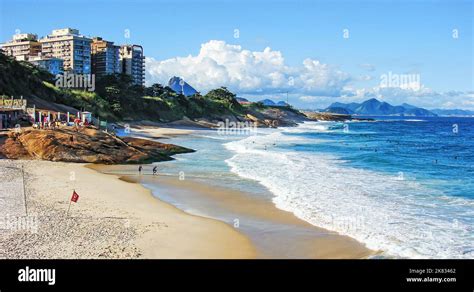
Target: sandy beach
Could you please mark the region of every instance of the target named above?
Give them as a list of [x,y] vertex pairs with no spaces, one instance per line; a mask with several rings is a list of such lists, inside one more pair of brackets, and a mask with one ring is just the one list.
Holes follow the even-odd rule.
[[[276,208],[272,202],[242,191],[216,187],[189,179],[184,180],[164,175],[154,176],[137,174],[136,165],[107,165],[54,162],[34,160],[6,160],[0,160],[4,178],[11,177],[10,184],[2,184],[0,205],[5,216],[0,223],[0,258],[248,258],[366,258],[375,253],[355,240],[312,225],[298,218],[291,213]],[[133,129],[133,136],[151,139],[164,139],[192,133],[193,129],[142,127]],[[161,194],[182,200],[205,211],[201,214],[184,211],[161,199]],[[80,197],[77,203],[68,204],[74,189]],[[252,228],[240,227],[233,224],[237,217],[244,224],[250,224]],[[159,187],[157,194],[144,186],[147,182]],[[23,167],[25,192],[20,174]]]
[[128,125],[130,133],[135,137],[143,138],[164,139],[172,138],[177,136],[190,134],[197,130],[208,130],[216,126],[216,125],[209,123],[201,121],[201,122],[192,121],[188,119],[184,119],[164,124],[162,123],[149,122],[136,122]]
[[[138,184],[125,182],[112,175],[101,174],[80,164],[39,161],[22,161],[0,160],[2,167],[12,167],[12,177],[18,177],[18,172],[13,168],[24,166],[28,217],[25,213],[21,184],[14,185],[16,193],[5,199],[6,191],[2,188],[2,211],[5,215],[0,225],[0,258],[251,258],[255,257],[255,250],[248,239],[224,223],[218,221],[190,215],[156,199],[150,195],[150,191]],[[68,218],[66,214],[73,189],[80,195],[78,203],[72,203]],[[20,222],[29,222],[29,224],[20,224]]]
[[[104,173],[122,175],[122,179],[129,182],[156,186],[154,196],[159,199],[165,198],[185,209],[189,208],[191,213],[225,222],[250,239],[256,251],[256,258],[280,258],[327,259],[366,258],[376,253],[354,239],[312,225],[298,218],[291,213],[276,208],[272,202],[249,193],[207,184],[190,179],[180,180],[178,176],[161,175],[153,176],[150,172],[150,168],[145,166],[143,175],[138,175],[135,166],[123,165],[89,165],[89,167]],[[238,220],[240,227],[234,224]]]

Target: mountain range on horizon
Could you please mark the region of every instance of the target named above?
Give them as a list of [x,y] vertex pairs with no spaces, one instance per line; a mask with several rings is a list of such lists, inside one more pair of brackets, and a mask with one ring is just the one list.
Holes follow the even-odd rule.
[[282,101],[274,102],[273,100],[269,99],[262,99],[264,100],[260,100],[259,102],[266,106],[287,106],[290,105],[285,102],[286,101]]
[[[434,109],[430,110],[412,105],[407,103],[403,103],[395,106],[387,102],[372,98],[360,103],[355,102],[347,103],[335,102],[321,111],[326,112],[340,114],[367,116],[407,116],[424,117],[447,116],[454,116],[465,117],[474,116],[474,111],[459,109]],[[168,81],[168,86],[177,93],[182,93],[187,97],[195,94],[199,92],[186,82],[180,77],[174,76]],[[285,101],[280,101],[276,102],[270,99],[264,99],[259,101],[261,103],[266,106],[289,106]],[[246,98],[239,98],[241,102],[249,102]]]
[[474,115],[473,111],[454,109],[451,110],[447,109],[438,109],[430,110],[404,103],[400,105],[394,106],[386,102],[377,100],[376,98],[372,98],[361,103],[351,102],[353,103],[345,103],[335,102],[322,111],[327,112],[341,114],[359,115],[366,116],[409,116],[424,117],[447,116],[470,116]]
[[435,113],[439,116],[474,116],[474,111],[469,110],[457,109],[432,109],[431,112]]

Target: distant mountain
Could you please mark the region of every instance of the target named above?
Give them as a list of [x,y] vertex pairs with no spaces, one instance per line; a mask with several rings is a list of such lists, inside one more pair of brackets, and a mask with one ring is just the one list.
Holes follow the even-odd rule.
[[269,99],[263,99],[265,100],[260,100],[259,102],[266,106],[274,106],[276,105],[275,102]]
[[190,96],[193,95],[198,92],[191,86],[183,80],[184,84],[182,86],[180,83],[182,79],[179,77],[174,76],[169,80],[168,85],[171,89],[177,93],[182,93],[186,96]]
[[259,102],[266,106],[289,106],[289,104],[283,101],[280,101],[276,103],[272,100],[268,99],[263,99],[265,100],[260,100]]
[[413,109],[418,108],[418,107],[405,103],[404,102],[401,106],[407,109]]
[[328,107],[327,109],[321,110],[324,112],[338,114],[343,114],[348,115],[352,113],[353,112],[345,108],[341,107]]
[[354,103],[356,102],[346,104],[337,102],[335,102],[328,107],[331,108],[343,108],[347,110],[348,110],[349,113],[353,113],[357,107],[361,106],[360,105],[359,103]]
[[436,116],[436,114],[432,112],[425,109],[410,105],[405,103],[401,105],[397,106],[393,106],[386,102],[382,102],[374,98],[373,98],[360,103],[350,103],[346,104],[338,102],[333,103],[327,108],[323,111],[329,112],[342,113],[344,109],[348,114],[371,116],[369,115],[390,116]]
[[458,109],[432,109],[434,110],[430,110],[440,116],[474,116],[474,111]]
[[403,113],[403,115],[408,116],[425,116],[432,117],[437,116],[437,114],[425,109],[421,108],[416,108],[414,109],[409,109]]

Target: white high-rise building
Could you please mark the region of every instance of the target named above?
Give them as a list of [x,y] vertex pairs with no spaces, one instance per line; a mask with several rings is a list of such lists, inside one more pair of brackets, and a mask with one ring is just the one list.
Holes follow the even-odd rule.
[[17,34],[13,35],[13,39],[1,45],[2,50],[5,55],[14,57],[17,61],[28,61],[30,56],[37,56],[41,51],[41,43],[37,39],[37,35],[33,34],[29,34],[25,33],[26,34]]
[[91,44],[92,40],[86,36],[80,35],[77,29],[66,28],[62,29],[53,30],[52,34],[40,39],[42,51],[42,55],[47,58],[57,58],[63,60],[63,70],[78,74],[91,74]]

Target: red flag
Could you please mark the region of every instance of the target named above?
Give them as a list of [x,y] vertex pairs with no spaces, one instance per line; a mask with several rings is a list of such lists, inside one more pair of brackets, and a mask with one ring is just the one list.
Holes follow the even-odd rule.
[[71,201],[76,203],[78,201],[79,197],[79,196],[74,190],[71,198]]

